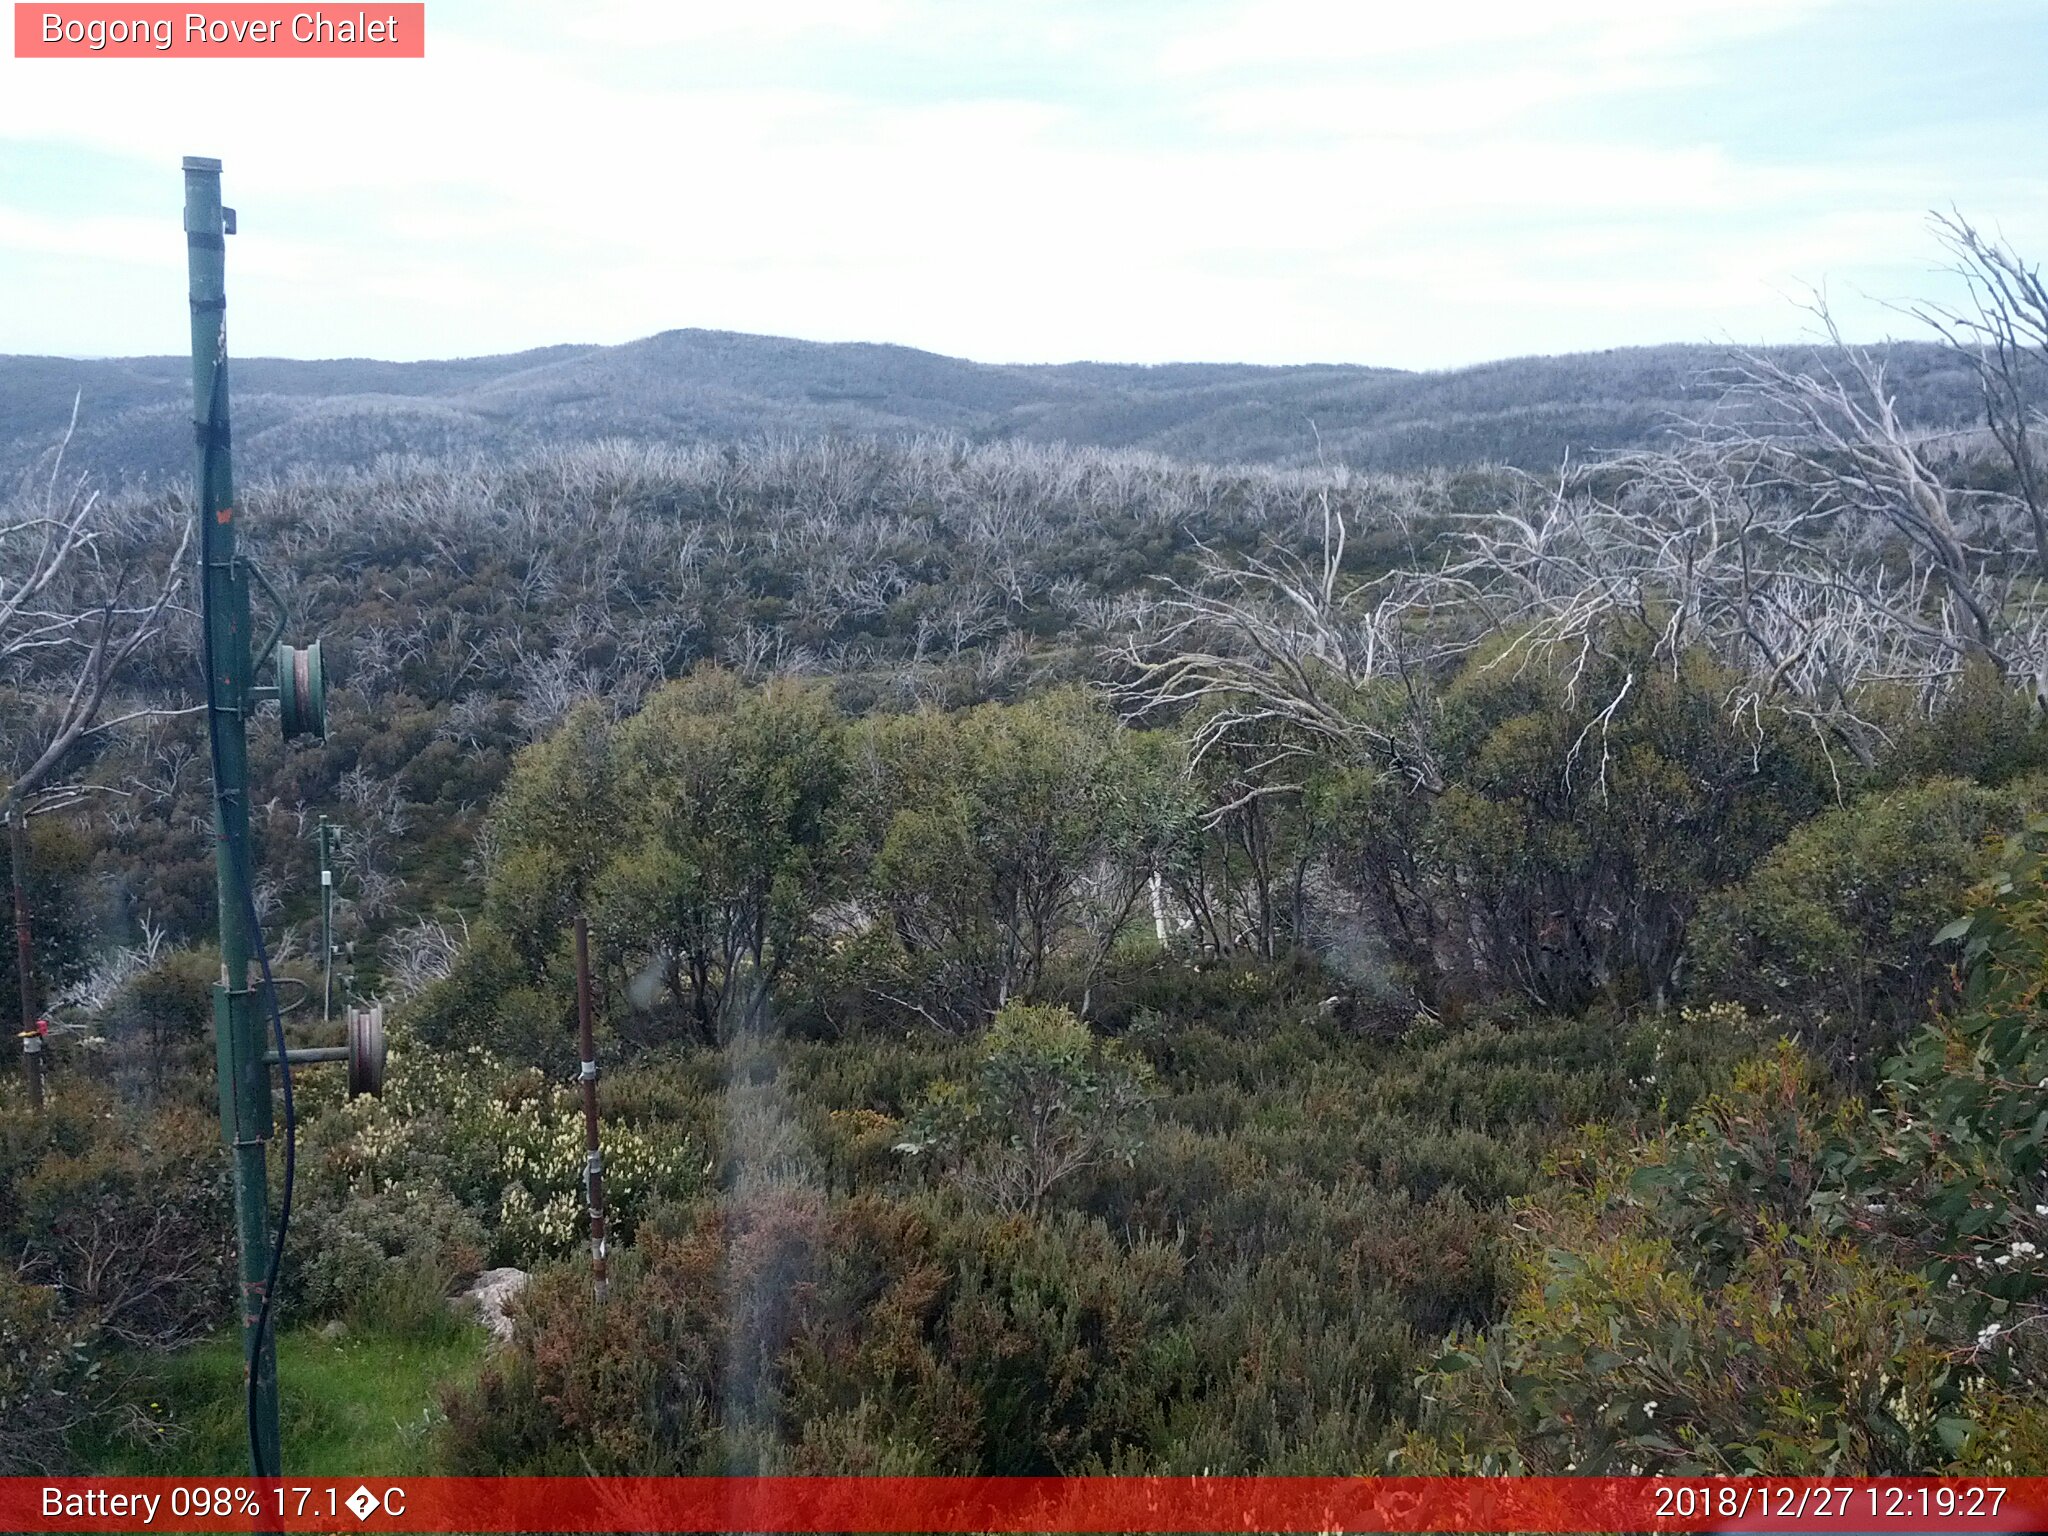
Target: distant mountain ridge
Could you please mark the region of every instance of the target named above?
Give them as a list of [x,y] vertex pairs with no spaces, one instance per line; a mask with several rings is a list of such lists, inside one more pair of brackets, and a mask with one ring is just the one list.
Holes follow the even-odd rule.
[[[719,331],[675,330],[616,346],[557,346],[502,356],[440,361],[239,359],[232,366],[238,468],[243,476],[367,464],[386,454],[498,454],[593,437],[692,443],[786,434],[949,434],[975,442],[1010,438],[1153,451],[1183,460],[1298,465],[1324,458],[1394,472],[1490,461],[1543,470],[1563,457],[1645,445],[1713,397],[1699,378],[1729,360],[1727,346],[1671,345],[1503,361],[1429,374],[1352,365],[1123,364],[989,365],[893,345],[813,342]],[[60,437],[75,394],[82,401],[72,460],[110,483],[180,480],[190,472],[190,361],[182,357],[83,360],[0,355],[0,470],[36,461]],[[1900,343],[1882,348],[1907,419],[1929,426],[1962,426],[1976,419],[1975,385],[1964,363],[1932,344]],[[1820,358],[1818,348],[1773,348],[1795,361]]]

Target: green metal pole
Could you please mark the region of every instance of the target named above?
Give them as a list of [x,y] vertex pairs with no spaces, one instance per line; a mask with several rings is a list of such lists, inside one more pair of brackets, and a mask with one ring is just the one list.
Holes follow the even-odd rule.
[[248,829],[246,721],[253,699],[248,573],[237,555],[226,370],[224,238],[233,218],[221,206],[219,160],[189,157],[183,161],[191,320],[201,580],[207,609],[209,727],[216,787],[216,853],[222,974],[213,992],[222,1133],[233,1159],[245,1360],[254,1380],[251,1462],[255,1476],[281,1476],[275,1355],[266,1330],[260,1340],[257,1324],[269,1267],[270,1245],[266,1151],[273,1127],[270,1077],[261,1025],[250,986],[249,894],[244,879]]

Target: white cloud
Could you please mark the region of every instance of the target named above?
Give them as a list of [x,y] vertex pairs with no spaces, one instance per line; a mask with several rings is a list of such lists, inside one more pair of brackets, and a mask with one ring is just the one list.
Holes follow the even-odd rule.
[[1780,30],[1838,0],[1596,0],[1442,0],[1410,5],[1357,4],[1347,0],[1252,0],[1215,25],[1174,40],[1161,54],[1164,68],[1191,73],[1232,72],[1259,65],[1320,66],[1346,62],[1401,60],[1420,54],[1452,55],[1501,45],[1622,56],[1683,49]]
[[[427,355],[632,337],[679,324],[894,341],[990,359],[1320,358],[1419,365],[1546,349],[1798,326],[1779,296],[1805,282],[1865,274],[1925,250],[1920,212],[1953,196],[1991,215],[2041,206],[2042,179],[2014,159],[1766,153],[1715,132],[1714,104],[1744,90],[1742,48],[1776,47],[1822,0],[1560,0],[1544,7],[1451,0],[1418,8],[1279,0],[1149,12],[1053,5],[1035,53],[1014,9],[946,0],[805,0],[755,8],[618,2],[582,8],[433,6],[424,62],[0,62],[0,143],[53,145],[161,168],[163,200],[144,208],[77,209],[60,188],[0,177],[0,276],[88,257],[50,303],[0,317],[0,349],[106,351],[178,345],[179,314],[155,307],[181,271],[176,155],[220,154],[245,232],[231,249],[242,346],[268,352]],[[667,86],[645,68],[606,68],[606,49],[672,50],[720,85]],[[936,50],[984,89],[921,89],[899,77]],[[1605,101],[1664,116],[1655,137],[1602,130]],[[137,270],[132,288],[94,298],[110,260]]]
[[752,48],[832,40],[885,38],[903,27],[927,22],[930,7],[905,0],[759,0],[745,5],[677,3],[673,0],[596,0],[569,11],[550,5],[545,11],[566,37],[625,48],[689,45]]

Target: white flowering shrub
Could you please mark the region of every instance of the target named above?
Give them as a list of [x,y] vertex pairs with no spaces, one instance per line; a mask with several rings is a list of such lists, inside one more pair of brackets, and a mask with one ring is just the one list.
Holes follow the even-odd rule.
[[[336,1178],[359,1190],[392,1191],[415,1185],[442,1187],[481,1217],[493,1233],[494,1258],[523,1265],[568,1251],[589,1228],[584,1190],[585,1139],[580,1090],[574,1083],[550,1084],[535,1070],[510,1067],[479,1046],[458,1053],[409,1049],[394,1043],[382,1099],[356,1099],[337,1111],[339,1125],[327,1147],[326,1168]],[[606,1200],[613,1231],[628,1234],[641,1211],[654,1201],[685,1198],[702,1183],[705,1152],[689,1137],[612,1121],[601,1130]]]

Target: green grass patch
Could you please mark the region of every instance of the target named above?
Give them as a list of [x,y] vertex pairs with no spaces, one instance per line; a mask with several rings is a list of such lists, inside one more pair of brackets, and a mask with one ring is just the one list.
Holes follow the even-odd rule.
[[[438,1388],[474,1377],[482,1359],[484,1334],[472,1325],[426,1338],[398,1338],[357,1329],[332,1340],[309,1328],[280,1337],[281,1428],[286,1474],[313,1476],[420,1475],[434,1473],[434,1432],[441,1420]],[[174,1354],[134,1361],[138,1369],[121,1394],[133,1410],[123,1432],[101,1435],[77,1448],[84,1464],[105,1475],[239,1475],[247,1472],[244,1379],[239,1335],[223,1334]]]

